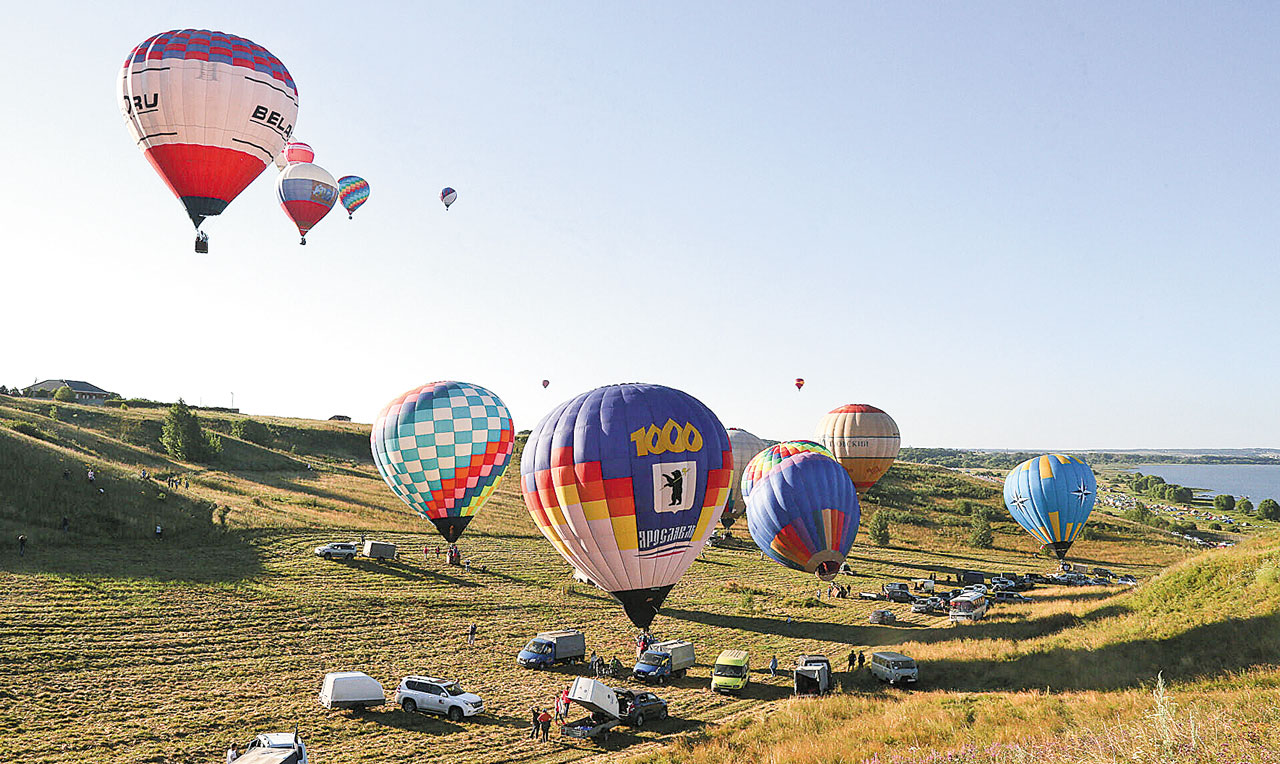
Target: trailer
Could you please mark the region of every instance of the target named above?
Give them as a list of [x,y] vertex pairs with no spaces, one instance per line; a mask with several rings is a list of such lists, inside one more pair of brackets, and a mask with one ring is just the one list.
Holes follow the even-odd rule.
[[570,687],[569,700],[587,710],[589,715],[580,719],[565,723],[561,728],[561,736],[580,739],[597,738],[607,740],[612,730],[622,722],[621,710],[617,693],[602,682],[588,677],[580,677],[575,679]]
[[798,658],[796,667],[794,671],[794,691],[796,696],[819,695],[827,693],[831,687],[831,672],[830,663],[825,655],[803,655]]
[[384,560],[395,559],[397,554],[397,549],[396,545],[392,543],[370,540],[366,540],[363,549],[363,555],[366,557],[379,560]]

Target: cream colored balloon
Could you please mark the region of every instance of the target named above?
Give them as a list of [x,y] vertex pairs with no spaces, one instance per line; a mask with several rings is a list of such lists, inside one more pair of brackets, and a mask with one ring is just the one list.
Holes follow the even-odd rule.
[[815,433],[817,439],[832,452],[851,477],[860,494],[873,485],[892,467],[900,448],[900,432],[894,420],[881,409],[865,404],[850,404],[833,409],[822,418]]

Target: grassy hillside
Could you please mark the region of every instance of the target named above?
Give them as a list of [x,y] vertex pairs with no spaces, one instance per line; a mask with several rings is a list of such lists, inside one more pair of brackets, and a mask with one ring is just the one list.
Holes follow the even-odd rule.
[[[515,667],[514,654],[534,631],[573,624],[587,630],[589,648],[627,660],[634,630],[607,595],[571,582],[568,567],[535,530],[515,489],[514,466],[461,545],[473,569],[451,568],[420,551],[438,540],[386,490],[366,454],[367,430],[354,424],[270,419],[272,437],[257,445],[230,436],[235,415],[200,412],[207,425],[224,433],[224,455],[215,465],[178,464],[154,447],[162,410],[110,411],[67,405],[53,421],[34,402],[0,400],[0,582],[8,595],[0,604],[0,662],[11,682],[0,712],[12,748],[50,762],[206,762],[251,733],[300,725],[316,764],[446,757],[454,761],[573,760],[598,754],[596,744],[532,743],[523,740],[524,714],[532,702],[547,706],[574,671],[530,672]],[[809,733],[859,723],[842,757],[890,755],[908,738],[947,748],[974,742],[1023,739],[1016,719],[1043,720],[1046,734],[1065,729],[1061,716],[1100,723],[1115,714],[1144,713],[1156,671],[1164,670],[1179,692],[1208,692],[1227,675],[1264,685],[1267,641],[1175,667],[1167,656],[1250,636],[1268,627],[1273,598],[1250,562],[1219,562],[1231,583],[1249,577],[1251,600],[1224,595],[1217,611],[1206,600],[1193,619],[1171,617],[1167,633],[1148,622],[1159,606],[1182,612],[1165,588],[1182,575],[1199,582],[1199,567],[1176,567],[1139,591],[1037,589],[1030,605],[999,608],[988,622],[964,629],[896,605],[898,626],[868,626],[872,602],[818,599],[815,579],[764,561],[749,542],[707,551],[677,586],[653,628],[658,637],[693,639],[700,665],[665,690],[674,719],[612,739],[609,750],[685,760],[800,760],[827,761],[820,746],[803,753]],[[967,547],[969,515],[979,506],[999,507],[994,485],[935,467],[898,464],[872,495],[864,513],[893,512],[892,544],[882,549],[859,539],[851,556],[853,589],[876,589],[884,581],[969,569],[1029,571],[1052,567],[1017,526],[998,521],[994,550]],[[314,701],[324,671],[364,669],[390,691],[405,673],[454,676],[486,697],[489,714],[463,725],[388,708],[361,714],[324,712]],[[789,679],[762,670],[774,654],[784,666],[805,651],[831,655],[897,644],[926,663],[923,691],[889,694],[862,675],[839,674],[843,694],[818,702],[789,699]],[[1189,555],[1189,547],[1143,527],[1111,519],[1073,549],[1073,557],[1148,578]],[[323,541],[351,538],[362,532],[396,541],[404,552],[398,563],[328,563],[310,554]],[[754,664],[751,689],[740,699],[708,692],[710,662],[725,647],[747,648]],[[26,557],[18,558],[12,540],[21,531],[32,539]],[[480,627],[477,646],[466,648],[463,630],[472,621]],[[168,475],[180,475],[191,487],[168,489]],[[84,477],[86,464],[100,474],[94,487]],[[166,528],[164,540],[150,538],[156,521]],[[1245,560],[1243,552],[1203,559]],[[70,532],[58,530],[63,514],[72,520]]]

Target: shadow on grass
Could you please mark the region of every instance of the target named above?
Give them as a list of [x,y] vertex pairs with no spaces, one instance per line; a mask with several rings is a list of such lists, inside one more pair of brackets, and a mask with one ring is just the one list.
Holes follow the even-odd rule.
[[670,609],[662,609],[662,614],[672,618],[689,621],[722,628],[743,630],[763,634],[778,635],[797,638],[810,638],[849,644],[861,644],[850,638],[852,629],[847,624],[793,619],[789,624],[785,618],[728,615],[708,612],[700,610]]
[[1158,673],[1167,681],[1179,682],[1204,680],[1264,666],[1273,666],[1280,651],[1280,612],[1246,618],[1233,618],[1194,627],[1170,637],[1127,640],[1091,649],[1056,648],[1022,655],[1009,660],[985,661],[935,660],[922,667],[922,683],[932,689],[959,691],[1050,689],[1055,691],[1116,690],[1150,685]]
[[480,583],[432,571],[419,567],[406,564],[397,560],[377,561],[368,559],[356,558],[345,563],[346,565],[372,573],[389,575],[408,580],[428,580],[446,583],[461,587],[475,588],[483,586]]

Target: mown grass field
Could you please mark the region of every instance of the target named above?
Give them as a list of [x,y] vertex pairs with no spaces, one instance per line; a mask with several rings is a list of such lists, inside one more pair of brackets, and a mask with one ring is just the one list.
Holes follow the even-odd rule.
[[[364,451],[368,431],[352,424],[273,420],[274,439],[264,447],[224,436],[224,459],[208,468],[173,462],[148,445],[162,412],[60,407],[58,422],[40,414],[40,404],[0,398],[0,586],[0,659],[5,677],[0,714],[7,749],[50,762],[210,762],[254,732],[300,728],[317,764],[439,758],[457,762],[562,761],[624,753],[678,761],[844,761],[1029,740],[1052,739],[1147,713],[1156,672],[1164,671],[1174,693],[1210,697],[1224,721],[1252,708],[1242,699],[1274,687],[1275,611],[1275,582],[1267,583],[1266,542],[1212,560],[1253,560],[1212,574],[1183,564],[1136,591],[1036,589],[1030,605],[999,607],[986,623],[960,628],[895,604],[898,626],[868,626],[872,601],[818,599],[816,580],[760,559],[749,542],[708,550],[674,590],[652,630],[661,638],[688,638],[697,644],[699,664],[688,677],[658,691],[671,702],[672,720],[614,736],[605,750],[593,743],[529,742],[524,719],[531,704],[546,706],[579,669],[531,672],[514,665],[515,652],[539,629],[578,625],[588,633],[588,648],[629,662],[635,630],[606,595],[570,581],[570,570],[535,530],[515,489],[517,464],[462,541],[470,572],[421,554],[438,540],[384,488]],[[966,569],[1029,571],[1052,568],[1015,525],[996,522],[996,549],[970,549],[966,523],[954,513],[962,501],[998,507],[992,486],[936,468],[900,465],[890,474],[863,517],[882,506],[897,513],[889,548],[857,542],[843,583],[871,591],[884,582]],[[402,675],[419,672],[455,677],[485,698],[488,714],[460,724],[389,708],[362,713],[323,711],[315,700],[322,674],[343,668],[367,671],[391,693]],[[1119,519],[1107,518],[1071,557],[1149,579],[1193,553],[1187,546]],[[923,685],[911,692],[889,691],[840,665],[849,650],[895,645],[922,660]],[[839,668],[840,694],[818,701],[790,699],[789,679],[763,670],[772,654],[785,666],[808,651],[826,653]],[[325,562],[310,553],[321,542],[356,538],[362,532],[401,545],[397,563]],[[708,690],[710,665],[721,648],[748,648],[754,668],[751,689],[741,697],[718,696]],[[1184,592],[1253,592],[1185,603]],[[234,416],[201,413],[211,427],[227,432]],[[38,437],[19,434],[5,425],[21,420],[39,427]],[[21,559],[11,540],[22,531],[32,542]],[[191,487],[170,490],[162,480],[179,474]],[[465,645],[465,626],[478,624],[477,646]],[[86,463],[99,472],[93,488],[83,476]],[[165,539],[150,538],[155,522],[165,523]],[[142,467],[161,480],[141,480]],[[1247,649],[1222,647],[1244,639]]]

